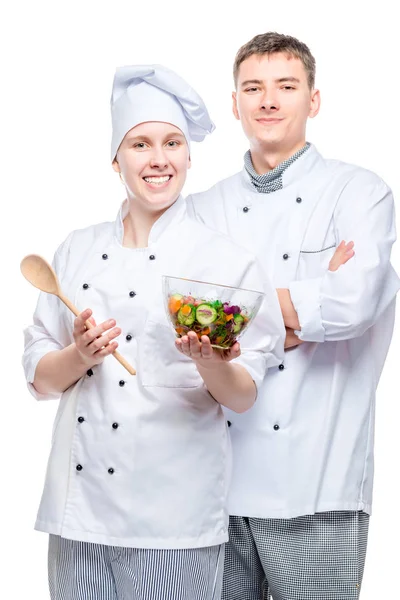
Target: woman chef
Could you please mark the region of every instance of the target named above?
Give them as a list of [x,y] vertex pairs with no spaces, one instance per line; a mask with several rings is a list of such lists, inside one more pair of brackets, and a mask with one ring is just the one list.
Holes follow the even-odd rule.
[[[149,599],[187,600],[220,598],[224,545],[228,537],[226,503],[230,461],[228,435],[221,404],[241,413],[251,407],[267,367],[280,364],[283,350],[284,327],[275,291],[268,287],[252,256],[234,243],[188,218],[181,192],[190,163],[190,140],[200,141],[215,128],[200,97],[179,76],[161,66],[128,66],[117,70],[112,95],[112,162],[125,185],[127,197],[115,220],[72,232],[57,250],[53,263],[63,290],[83,311],[77,319],[53,296],[41,293],[32,326],[27,329],[24,366],[29,387],[36,399],[61,398],[54,428],[52,447],[36,529],[49,533],[49,581],[52,600]],[[266,297],[256,322],[242,338],[248,349],[240,355],[239,343],[223,356],[211,348],[208,338],[183,338],[174,344],[174,334],[163,311],[162,273],[251,289],[265,288]],[[137,368],[137,377],[131,376],[109,355],[117,348],[116,337],[122,354]],[[92,313],[99,325],[88,331],[83,323]]]

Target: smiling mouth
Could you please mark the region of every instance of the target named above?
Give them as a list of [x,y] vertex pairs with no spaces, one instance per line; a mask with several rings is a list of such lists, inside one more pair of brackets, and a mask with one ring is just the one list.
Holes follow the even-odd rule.
[[173,175],[167,175],[165,176],[153,176],[145,177],[143,178],[145,182],[150,184],[160,186],[165,184],[171,180],[172,176]]
[[257,122],[268,124],[272,124],[279,123],[284,119],[276,118],[261,118],[256,120],[259,121]]

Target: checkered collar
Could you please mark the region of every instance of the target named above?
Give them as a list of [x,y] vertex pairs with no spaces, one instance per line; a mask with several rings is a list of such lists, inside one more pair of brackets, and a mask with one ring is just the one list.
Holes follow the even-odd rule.
[[271,171],[261,175],[257,174],[255,170],[252,162],[250,150],[248,150],[244,156],[245,169],[249,177],[250,183],[255,190],[260,193],[270,193],[283,188],[283,173],[306,152],[311,146],[311,144],[307,142],[303,147],[290,157],[278,165]]

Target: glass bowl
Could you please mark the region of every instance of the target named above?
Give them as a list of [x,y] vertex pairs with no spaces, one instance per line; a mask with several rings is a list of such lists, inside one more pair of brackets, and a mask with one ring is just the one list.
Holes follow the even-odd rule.
[[168,317],[175,331],[177,337],[182,337],[190,331],[194,331],[200,339],[203,334],[208,336],[213,347],[223,349],[230,348],[244,333],[257,313],[263,300],[264,293],[256,291],[232,287],[206,282],[174,277],[163,276],[163,286],[164,302]]

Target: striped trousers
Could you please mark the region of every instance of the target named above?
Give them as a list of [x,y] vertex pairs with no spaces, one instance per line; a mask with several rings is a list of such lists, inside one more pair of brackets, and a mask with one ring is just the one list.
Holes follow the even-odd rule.
[[358,600],[360,591],[366,554],[369,517],[366,513],[359,511],[334,511],[287,519],[267,519],[230,516],[229,541],[226,545],[225,566],[222,595],[222,600],[270,600],[272,595],[273,600]]
[[51,600],[220,600],[221,594],[225,545],[194,549],[176,550],[159,550],[116,547],[70,540],[50,534],[48,562],[50,595]]

